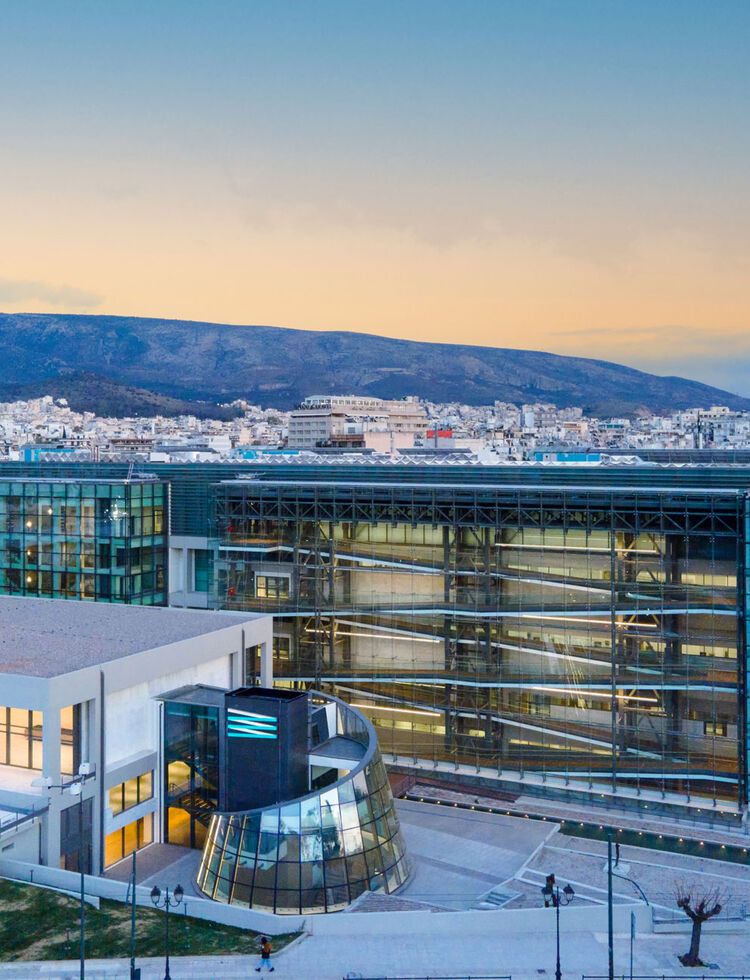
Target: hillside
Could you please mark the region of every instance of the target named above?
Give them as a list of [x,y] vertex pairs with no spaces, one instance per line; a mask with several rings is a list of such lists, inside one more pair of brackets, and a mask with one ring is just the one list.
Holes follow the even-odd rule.
[[27,400],[49,395],[56,399],[65,398],[74,411],[89,411],[101,416],[167,416],[192,415],[202,418],[229,420],[239,414],[238,410],[201,401],[189,401],[119,383],[108,378],[91,374],[62,374],[58,376],[22,384],[0,382],[0,402]]
[[676,377],[660,377],[609,362],[523,350],[414,342],[348,332],[318,332],[266,326],[244,326],[130,317],[41,314],[0,314],[0,386],[49,384],[49,379],[59,379],[59,393],[66,396],[67,374],[93,376],[183,401],[227,402],[240,397],[267,406],[290,408],[311,393],[352,393],[392,398],[415,394],[431,400],[489,404],[496,400],[520,403],[544,400],[562,406],[581,405],[586,412],[605,416],[664,411],[719,403],[750,411],[749,400],[700,383]]

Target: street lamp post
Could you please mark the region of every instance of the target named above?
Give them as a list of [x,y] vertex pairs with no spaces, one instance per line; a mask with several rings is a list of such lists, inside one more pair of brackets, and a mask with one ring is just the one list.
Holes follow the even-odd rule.
[[546,883],[541,890],[545,900],[545,906],[548,906],[550,901],[555,909],[556,919],[556,961],[555,980],[561,980],[562,977],[560,959],[560,906],[570,904],[575,894],[574,890],[570,884],[565,885],[561,894],[559,887],[554,884],[554,875],[549,875]]
[[159,887],[155,885],[152,889],[151,894],[151,900],[155,907],[165,909],[165,969],[164,980],[171,980],[169,958],[169,912],[170,908],[176,908],[182,901],[184,893],[182,886],[178,884],[175,888],[171,897],[167,887],[163,900]]
[[32,785],[39,785],[46,789],[58,789],[78,797],[78,826],[79,836],[78,863],[80,875],[79,946],[80,972],[80,980],[85,980],[85,875],[83,821],[83,787],[87,780],[96,777],[88,763],[82,763],[77,774],[68,783],[53,784],[51,778],[43,776],[33,781]]
[[612,828],[608,828],[606,832],[607,846],[607,900],[608,910],[608,976],[609,980],[614,980],[614,942],[613,919],[613,862],[612,858],[613,840],[613,832]]

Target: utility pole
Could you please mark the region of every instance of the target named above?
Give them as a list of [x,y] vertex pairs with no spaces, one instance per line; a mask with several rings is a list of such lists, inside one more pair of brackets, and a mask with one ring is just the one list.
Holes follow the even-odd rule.
[[607,872],[608,896],[608,976],[609,980],[614,980],[614,962],[613,939],[613,886],[612,863],[612,855],[613,833],[612,829],[608,827],[607,834],[608,868]]
[[131,908],[131,932],[130,945],[131,949],[130,962],[130,980],[140,980],[140,969],[136,969],[135,960],[136,938],[136,856],[137,852],[133,850],[132,857],[132,885]]
[[80,952],[80,980],[84,980],[85,974],[85,873],[83,831],[83,808],[82,783],[77,784],[79,796],[78,806],[79,824],[79,849],[78,856],[80,875],[80,935],[79,940]]

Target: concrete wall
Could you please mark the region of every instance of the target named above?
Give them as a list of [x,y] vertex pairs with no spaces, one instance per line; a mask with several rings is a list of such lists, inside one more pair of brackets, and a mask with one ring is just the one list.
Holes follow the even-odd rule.
[[41,837],[41,822],[38,818],[23,823],[16,829],[7,831],[0,836],[0,860],[5,859],[34,863],[38,861]]
[[[527,934],[532,937],[544,931],[554,930],[554,909],[519,909],[515,910],[442,912],[382,912],[360,913],[347,912],[307,917],[306,931],[312,934],[353,938],[357,936],[412,936],[429,937],[453,933],[464,936],[492,934],[497,936]],[[587,932],[607,932],[607,906],[581,906],[561,909],[561,933]],[[644,904],[614,906],[614,930],[618,933],[630,933],[630,912],[635,912],[637,933],[648,933],[652,931],[651,909]]]
[[153,699],[164,692],[191,684],[202,684],[220,687],[231,687],[229,653],[193,666],[176,669],[106,695],[106,753],[107,767],[112,768],[135,753],[154,750],[158,743],[158,705]]
[[169,560],[169,606],[203,609],[210,607],[210,597],[208,593],[194,591],[195,550],[213,550],[215,543],[208,538],[201,536],[170,535]]
[[[531,943],[534,935],[554,929],[554,911],[550,909],[534,909],[451,912],[381,912],[363,913],[347,912],[307,916],[280,916],[223,904],[187,895],[180,913],[228,925],[260,931],[273,935],[301,930],[321,936],[339,936],[351,939],[359,936],[408,937],[425,939],[448,933],[465,936],[480,935],[529,935]],[[0,858],[0,876],[76,892],[81,878],[75,873]],[[561,909],[561,930],[564,934],[607,931],[607,910],[605,906],[581,906]],[[630,932],[630,913],[635,912],[637,933],[652,933],[651,909],[644,904],[614,906],[614,931],[621,934]],[[86,876],[86,894],[124,902],[128,896],[128,886],[122,882]],[[136,904],[150,908],[150,889],[139,886],[136,890]]]
[[[302,930],[306,924],[303,916],[279,916],[203,899],[187,894],[177,913],[240,928],[249,929],[274,935]],[[80,877],[77,873],[0,858],[0,876],[75,893],[80,893]],[[85,876],[85,895],[125,902],[129,897],[128,884],[109,879]],[[150,888],[138,886],[136,890],[136,905],[152,908]]]

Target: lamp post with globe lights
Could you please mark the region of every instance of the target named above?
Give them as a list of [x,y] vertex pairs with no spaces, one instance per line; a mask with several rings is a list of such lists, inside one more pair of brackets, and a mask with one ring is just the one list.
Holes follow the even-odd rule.
[[560,947],[560,906],[570,904],[575,894],[574,890],[570,884],[566,884],[561,892],[559,887],[555,883],[555,875],[548,875],[546,883],[541,890],[545,900],[545,906],[549,907],[550,901],[555,909],[556,919],[556,961],[555,980],[561,980]]
[[165,893],[163,898],[160,888],[155,885],[152,889],[150,897],[152,902],[156,908],[164,908],[165,912],[165,969],[164,980],[171,980],[169,958],[169,914],[170,908],[175,908],[180,905],[183,899],[184,891],[181,885],[177,884],[171,896],[169,889],[165,889]]

